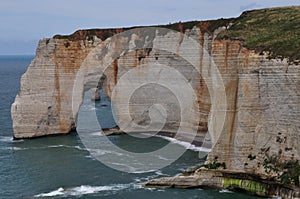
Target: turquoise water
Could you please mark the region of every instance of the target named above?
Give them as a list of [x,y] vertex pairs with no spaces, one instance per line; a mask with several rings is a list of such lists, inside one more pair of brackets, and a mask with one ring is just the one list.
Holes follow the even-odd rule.
[[[238,193],[231,193],[214,190],[191,189],[187,190],[179,189],[169,189],[165,190],[140,188],[140,184],[150,179],[158,177],[172,176],[181,172],[185,169],[201,162],[198,158],[198,152],[189,150],[186,151],[183,156],[169,166],[157,171],[145,173],[128,173],[115,170],[106,166],[92,156],[86,149],[82,143],[79,135],[75,133],[69,135],[28,140],[12,141],[12,126],[10,114],[10,107],[19,89],[20,78],[33,58],[32,56],[0,56],[0,134],[0,199],[13,198],[126,198],[202,198],[206,199],[219,198],[223,199],[228,198],[256,198]],[[151,151],[161,147],[170,142],[162,138],[154,137],[150,138],[145,141],[129,136],[112,136],[110,139],[113,143],[126,150],[137,152]],[[109,112],[110,107],[109,103],[104,101],[109,106],[101,106],[101,104],[96,104],[95,108],[102,127],[109,127],[114,125],[112,118]]]

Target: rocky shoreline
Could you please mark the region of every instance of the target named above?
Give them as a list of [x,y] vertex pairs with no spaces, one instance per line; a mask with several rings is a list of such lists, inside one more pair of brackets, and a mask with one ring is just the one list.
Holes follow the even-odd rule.
[[188,171],[178,176],[172,177],[168,177],[153,179],[149,181],[142,185],[143,187],[148,188],[157,188],[161,189],[172,188],[181,188],[185,189],[190,188],[201,188],[224,189],[234,191],[242,192],[246,192],[247,194],[254,195],[262,197],[276,197],[296,199],[300,198],[300,190],[298,187],[286,185],[273,181],[266,176],[251,175],[244,173],[230,171],[220,170],[215,170],[203,168],[199,168],[192,172]]
[[[155,188],[159,189],[176,188],[186,189],[195,188],[217,189],[241,192],[245,192],[248,194],[263,197],[279,197],[283,198],[296,199],[300,198],[300,190],[298,187],[290,185],[286,185],[276,181],[267,176],[238,172],[221,169],[222,165],[219,165],[217,169],[209,169],[204,167],[207,165],[196,165],[196,166],[189,168],[178,176],[158,178],[150,180],[144,184],[141,185],[146,188]],[[102,129],[102,134],[106,136],[121,135],[127,134],[120,130],[118,126],[112,128]],[[156,135],[174,138],[176,134],[176,132],[161,131],[156,133]],[[203,138],[198,136],[192,144],[198,147],[202,146]],[[183,135],[180,137],[179,141],[186,141],[189,139]]]
[[[85,91],[99,86],[109,99],[115,90],[115,116],[126,125],[130,120],[144,127],[152,122],[150,112],[154,113],[155,122],[168,131],[156,134],[171,137],[200,146],[205,139],[201,132],[194,139],[191,135],[177,136],[171,132],[180,127],[205,130],[209,131],[213,147],[207,157],[206,164],[208,170],[198,169],[188,175],[149,182],[148,185],[167,187],[177,186],[188,187],[203,186],[244,190],[249,191],[247,187],[250,182],[250,193],[265,196],[277,195],[286,198],[299,198],[300,177],[300,149],[299,145],[300,119],[299,105],[300,93],[300,62],[299,45],[290,45],[299,43],[299,31],[294,24],[300,24],[300,6],[247,11],[237,18],[223,20],[181,22],[159,27],[147,27],[119,29],[102,29],[80,30],[71,35],[61,36],[40,40],[37,50],[36,56],[21,79],[20,91],[11,107],[11,113],[15,140],[19,139],[66,134],[75,129],[79,110]],[[183,95],[181,99],[163,87],[157,87],[152,82],[153,78],[167,83],[168,87],[187,80],[197,99]],[[128,94],[133,89],[126,83],[121,83],[130,71],[135,71],[128,77],[133,86],[151,80],[150,84],[129,98]],[[151,108],[153,104],[165,105],[167,120],[162,120],[165,114]],[[124,134],[119,129],[107,131],[107,135]],[[182,75],[178,77],[169,71],[176,71]],[[178,86],[179,91],[183,91],[184,87]],[[253,174],[260,177],[252,180]],[[264,175],[269,177],[268,181],[264,180]],[[168,65],[160,70],[161,65]],[[132,105],[129,111],[128,103]],[[188,104],[192,106],[181,107]]]

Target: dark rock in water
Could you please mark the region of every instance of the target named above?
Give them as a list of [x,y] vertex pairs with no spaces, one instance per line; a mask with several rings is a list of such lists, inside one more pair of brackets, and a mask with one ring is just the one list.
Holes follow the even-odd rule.
[[103,128],[102,130],[102,134],[106,136],[117,135],[127,134],[125,132],[121,131],[119,127],[117,126],[114,127],[110,128]]
[[90,90],[92,90],[92,95],[91,100],[94,101],[100,101],[101,99],[99,89],[95,88]]
[[101,104],[101,107],[107,107],[109,105],[105,104]]

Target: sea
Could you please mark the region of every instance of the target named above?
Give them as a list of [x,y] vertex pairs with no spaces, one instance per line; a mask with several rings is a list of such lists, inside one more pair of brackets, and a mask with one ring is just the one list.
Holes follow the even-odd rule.
[[[35,56],[0,56],[0,179],[0,199],[37,198],[90,198],[129,199],[136,198],[147,199],[164,198],[181,199],[185,198],[192,199],[234,199],[258,198],[241,193],[237,193],[226,190],[200,189],[156,189],[144,188],[140,185],[151,179],[163,177],[176,176],[189,167],[203,163],[203,159],[200,158],[201,149],[173,140],[154,136],[144,139],[128,135],[115,135],[108,138],[113,144],[123,149],[118,153],[119,159],[126,159],[126,154],[122,154],[122,151],[130,151],[136,153],[145,153],[170,144],[176,149],[185,149],[185,152],[172,163],[162,168],[142,172],[133,166],[129,172],[116,168],[112,168],[109,164],[101,162],[99,153],[105,155],[105,160],[113,164],[116,159],[109,160],[112,153],[106,146],[98,148],[98,157],[86,146],[81,135],[75,132],[67,135],[48,137],[26,140],[13,140],[12,136],[13,132],[10,109],[15,97],[19,91],[21,77]],[[89,110],[95,111],[102,128],[109,128],[115,125],[112,115],[110,102],[102,95],[102,101],[92,106],[82,103],[81,112]],[[81,117],[81,123],[88,123],[89,118]],[[89,132],[88,125],[84,128]],[[128,158],[132,161],[132,157]],[[163,159],[167,157],[159,157]]]

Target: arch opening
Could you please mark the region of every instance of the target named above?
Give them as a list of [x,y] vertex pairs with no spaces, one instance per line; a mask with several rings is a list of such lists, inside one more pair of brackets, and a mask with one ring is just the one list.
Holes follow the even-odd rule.
[[[199,59],[199,53],[205,53],[203,48],[196,42],[181,33],[169,31],[162,31],[155,28],[142,28],[121,33],[105,41],[89,54],[82,65],[75,81],[73,92],[73,113],[77,119],[78,111],[83,99],[82,92],[88,89],[99,85],[99,77],[105,77],[101,87],[105,95],[111,100],[117,121],[121,131],[128,133],[133,132],[153,132],[155,133],[165,131],[164,127],[167,127],[166,132],[172,132],[174,129],[174,138],[179,140],[184,138],[189,144],[195,141],[195,138],[205,131],[201,138],[202,143],[207,137],[215,138],[214,132],[206,133],[209,127],[209,113],[212,106],[209,93],[217,91],[212,78],[217,81],[219,77],[213,72],[214,77],[210,77],[207,85],[207,78],[201,76],[203,70],[202,63]],[[166,96],[165,99],[171,99],[165,91],[169,91],[174,93],[181,109],[180,113],[179,121],[166,121],[165,113],[170,113],[170,111],[160,111],[155,100],[149,104],[137,103],[144,96],[145,92],[139,92],[140,88],[144,87],[150,85],[151,90],[156,90],[152,95]],[[161,149],[150,153],[153,155],[162,152],[168,156],[168,159],[174,161],[183,154],[186,149],[175,151],[167,146]],[[90,146],[92,151],[96,150],[95,138],[93,135],[88,137],[86,131],[81,139],[85,139],[86,144]],[[95,125],[89,125],[90,130],[93,132],[99,131],[99,124],[96,118],[93,121]],[[128,153],[135,157],[134,161],[140,158],[144,160],[145,155]],[[123,150],[111,145],[110,147],[115,148],[111,151],[118,151]],[[169,102],[169,107],[176,109],[173,102]],[[205,109],[202,109],[200,113],[199,104],[204,105]],[[159,85],[168,89],[156,89],[160,87],[152,85]],[[210,71],[204,70],[205,75],[212,71],[210,67]],[[187,46],[193,47],[186,53]],[[98,157],[101,162],[105,161],[102,157]],[[136,118],[142,119],[138,122],[134,121]],[[83,129],[77,127],[77,132]],[[201,113],[203,117],[201,122],[200,117]],[[145,102],[147,97],[141,100]],[[203,127],[199,132],[199,126]],[[109,166],[117,166],[108,163]],[[171,111],[175,116],[177,113]],[[141,97],[134,97],[135,94]],[[154,162],[153,158],[149,163]],[[206,136],[210,134],[214,135],[212,136]],[[147,157],[146,162],[150,160]],[[165,165],[160,163],[160,166]]]

